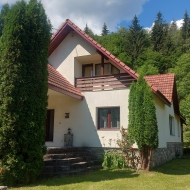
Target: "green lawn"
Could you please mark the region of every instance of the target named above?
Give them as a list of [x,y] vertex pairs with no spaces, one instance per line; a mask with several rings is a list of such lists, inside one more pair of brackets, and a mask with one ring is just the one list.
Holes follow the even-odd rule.
[[74,176],[58,178],[53,178],[48,180],[38,181],[37,183],[27,187],[11,188],[13,190],[64,190],[62,189],[71,190],[71,189],[78,190],[134,190],[180,190],[190,190],[190,156],[183,156],[186,158],[173,160],[149,172],[141,171],[134,171],[129,169],[115,170],[101,170],[78,176]]

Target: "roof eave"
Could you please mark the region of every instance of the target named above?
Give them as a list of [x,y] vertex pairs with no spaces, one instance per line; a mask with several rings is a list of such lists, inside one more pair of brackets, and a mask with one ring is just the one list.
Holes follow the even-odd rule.
[[84,96],[72,93],[62,89],[52,84],[48,83],[48,88],[52,90],[60,93],[74,98],[81,100],[83,100]]

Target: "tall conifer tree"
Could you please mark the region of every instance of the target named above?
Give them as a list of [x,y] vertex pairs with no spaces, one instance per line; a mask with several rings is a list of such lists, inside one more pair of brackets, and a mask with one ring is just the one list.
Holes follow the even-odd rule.
[[156,51],[161,52],[164,44],[164,42],[166,38],[167,32],[166,28],[166,24],[164,20],[163,19],[162,13],[158,11],[156,19],[154,23],[154,25],[151,32],[151,39],[153,46],[153,50]]
[[31,0],[28,4],[23,1],[18,2],[12,6],[6,17],[3,28],[2,35],[0,42],[0,103],[0,152],[2,159],[2,166],[4,173],[4,182],[9,184],[20,183],[27,183],[34,180],[40,173],[43,165],[43,153],[42,148],[44,144],[45,134],[45,125],[47,101],[47,79],[48,75],[47,70],[47,63],[48,51],[50,40],[50,34],[51,26],[47,18],[42,4],[36,0]]
[[89,35],[89,36],[93,38],[94,36],[94,35],[93,31],[89,28],[87,24],[86,25],[84,29],[84,32]]
[[102,34],[101,32],[102,36],[103,36],[108,34],[109,32],[108,28],[107,27],[106,23],[104,23],[102,29]]
[[137,61],[138,57],[143,53],[148,46],[149,44],[149,40],[148,40],[146,32],[144,31],[142,26],[140,26],[139,21],[136,15],[135,15],[131,25],[129,28],[126,41],[126,50],[127,54],[131,57],[131,62],[132,62],[131,66],[133,69],[137,69],[138,66]]
[[130,88],[129,101],[129,126],[128,124],[129,134],[130,138],[137,143],[141,159],[141,165],[142,169],[150,170],[149,169],[150,165],[150,161],[152,153],[153,150],[158,147],[158,131],[156,115],[156,111],[153,99],[152,91],[142,76],[140,76],[137,82],[138,83],[133,83]]
[[189,51],[190,51],[190,20],[187,10],[184,15],[183,22],[183,24],[180,31],[181,31],[181,36],[183,40],[182,45],[182,52],[185,53]]

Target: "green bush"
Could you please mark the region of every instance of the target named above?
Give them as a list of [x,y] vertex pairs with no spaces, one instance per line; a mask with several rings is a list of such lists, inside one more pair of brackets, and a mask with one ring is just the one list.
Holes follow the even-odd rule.
[[108,151],[110,152],[106,152],[104,155],[103,162],[102,166],[105,168],[109,168],[113,169],[120,168],[125,168],[126,166],[126,164],[125,157],[116,151]]
[[190,154],[190,148],[184,148],[183,151],[184,154]]
[[190,142],[184,142],[184,148],[190,148]]

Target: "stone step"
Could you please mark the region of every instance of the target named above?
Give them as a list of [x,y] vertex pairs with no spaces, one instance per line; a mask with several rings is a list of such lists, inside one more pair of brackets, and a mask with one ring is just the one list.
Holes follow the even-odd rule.
[[71,170],[75,170],[85,168],[92,166],[99,166],[97,165],[101,166],[101,161],[97,160],[90,160],[92,161],[82,162],[70,163],[70,164],[68,163],[64,165],[52,165],[44,166],[43,172],[41,173],[49,173],[58,172]]
[[51,159],[62,159],[69,158],[82,157],[82,158],[87,160],[92,158],[91,154],[90,156],[88,152],[69,152],[71,153],[56,154],[48,154],[44,155],[44,160]]
[[47,148],[47,154],[60,154],[72,152],[81,152],[85,150],[85,148],[81,147],[63,147],[65,148],[62,147],[58,148],[60,147],[57,147],[53,148]]
[[71,158],[57,159],[44,159],[44,165],[47,166],[54,166],[67,165],[73,163],[79,162],[83,160],[83,158],[79,157],[75,157],[77,158]]
[[78,174],[93,170],[102,168],[102,163],[101,161],[96,159],[95,156],[93,156],[91,152],[84,148],[75,148],[71,147],[73,148],[48,148],[47,153],[49,153],[44,156],[44,167],[42,172],[41,177],[47,177],[60,176]]
[[84,174],[91,171],[96,170],[102,169],[102,166],[98,166],[100,165],[96,166],[91,166],[84,168],[77,169],[73,170],[64,171],[60,172],[44,173],[42,173],[41,177],[44,178],[55,177],[68,176],[73,175],[77,175]]

